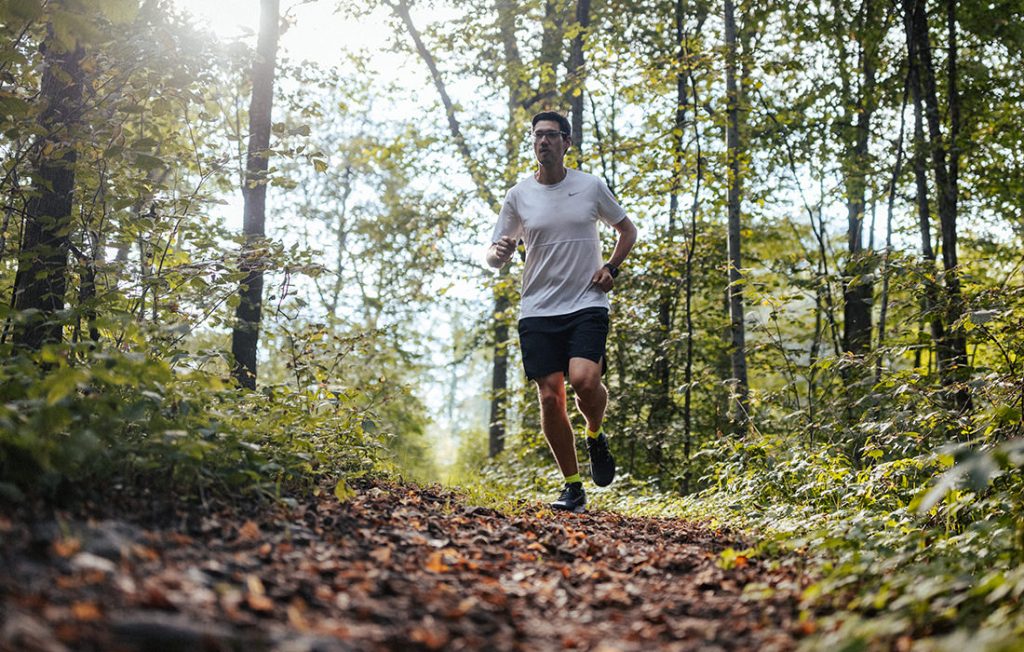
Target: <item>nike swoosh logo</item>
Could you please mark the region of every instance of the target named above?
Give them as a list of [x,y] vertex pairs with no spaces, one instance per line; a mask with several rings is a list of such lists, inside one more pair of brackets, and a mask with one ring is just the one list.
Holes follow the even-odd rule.
[[574,196],[580,193],[582,191],[578,191],[576,192],[570,192],[569,191],[568,196]]

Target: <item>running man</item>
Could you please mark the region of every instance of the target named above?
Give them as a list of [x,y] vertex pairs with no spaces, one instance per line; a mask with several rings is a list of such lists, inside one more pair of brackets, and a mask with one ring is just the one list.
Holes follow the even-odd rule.
[[[510,189],[497,220],[487,258],[488,265],[499,269],[510,260],[520,239],[525,241],[526,257],[522,281],[519,333],[522,356],[527,377],[537,383],[541,414],[541,427],[565,481],[565,487],[551,508],[582,513],[585,509],[586,497],[578,467],[575,443],[566,403],[566,375],[576,395],[575,404],[586,420],[586,439],[594,483],[605,487],[613,481],[616,469],[602,425],[609,395],[600,378],[606,367],[605,348],[609,325],[609,293],[621,266],[636,241],[637,231],[602,179],[564,166],[564,157],[572,142],[571,125],[563,115],[548,110],[532,117],[533,146],[539,169]],[[597,223],[599,219],[619,233],[611,257],[604,263]]]

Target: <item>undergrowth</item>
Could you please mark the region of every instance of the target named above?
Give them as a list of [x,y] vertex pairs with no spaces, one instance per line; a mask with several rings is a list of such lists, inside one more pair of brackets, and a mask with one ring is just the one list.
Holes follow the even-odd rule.
[[[686,496],[660,489],[657,482],[620,476],[610,488],[600,489],[586,482],[590,507],[639,516],[682,518],[742,532],[754,543],[748,550],[722,552],[721,564],[728,566],[737,555],[762,558],[771,563],[799,564],[813,582],[803,591],[800,611],[809,635],[802,643],[802,649],[847,651],[883,649],[944,650],[1020,650],[1024,627],[1024,563],[1021,497],[1024,493],[1019,449],[1014,440],[969,448],[965,446],[892,458],[871,454],[858,465],[837,447],[795,446],[784,437],[756,434],[744,439],[723,439],[698,454],[706,463],[702,491]],[[556,495],[560,482],[552,463],[533,447],[514,447],[475,476],[479,479],[463,487],[472,500],[505,509],[536,509]]]
[[20,501],[27,493],[56,502],[115,487],[173,491],[180,499],[201,498],[213,492],[232,497],[278,497],[288,492],[309,490],[326,481],[338,482],[342,490],[346,479],[392,467],[386,444],[387,433],[376,425],[376,404],[356,388],[332,389],[315,383],[301,389],[285,385],[264,387],[259,392],[242,391],[227,380],[221,364],[206,370],[186,351],[175,356],[64,346],[46,348],[37,355],[13,355],[0,364],[0,491],[7,500]]

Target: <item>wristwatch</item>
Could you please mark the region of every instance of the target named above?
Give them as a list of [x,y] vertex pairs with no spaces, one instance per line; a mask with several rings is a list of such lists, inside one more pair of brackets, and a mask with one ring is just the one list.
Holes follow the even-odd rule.
[[604,263],[603,267],[608,269],[613,279],[617,278],[620,271],[618,267],[610,263]]

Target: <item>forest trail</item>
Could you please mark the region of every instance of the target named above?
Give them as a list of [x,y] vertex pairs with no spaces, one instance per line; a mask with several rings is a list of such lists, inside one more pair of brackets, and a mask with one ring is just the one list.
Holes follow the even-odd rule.
[[722,534],[680,521],[626,517],[614,513],[554,514],[537,504],[510,515],[468,504],[463,497],[443,489],[374,481],[359,484],[342,504],[330,491],[306,505],[259,510],[247,506],[191,508],[150,503],[133,515],[107,507],[90,517],[62,512],[57,517],[26,524],[23,512],[0,515],[0,650],[285,650],[292,652],[348,650],[790,650],[804,630],[796,616],[802,578],[793,568],[740,558],[722,569],[720,551],[737,543]]

